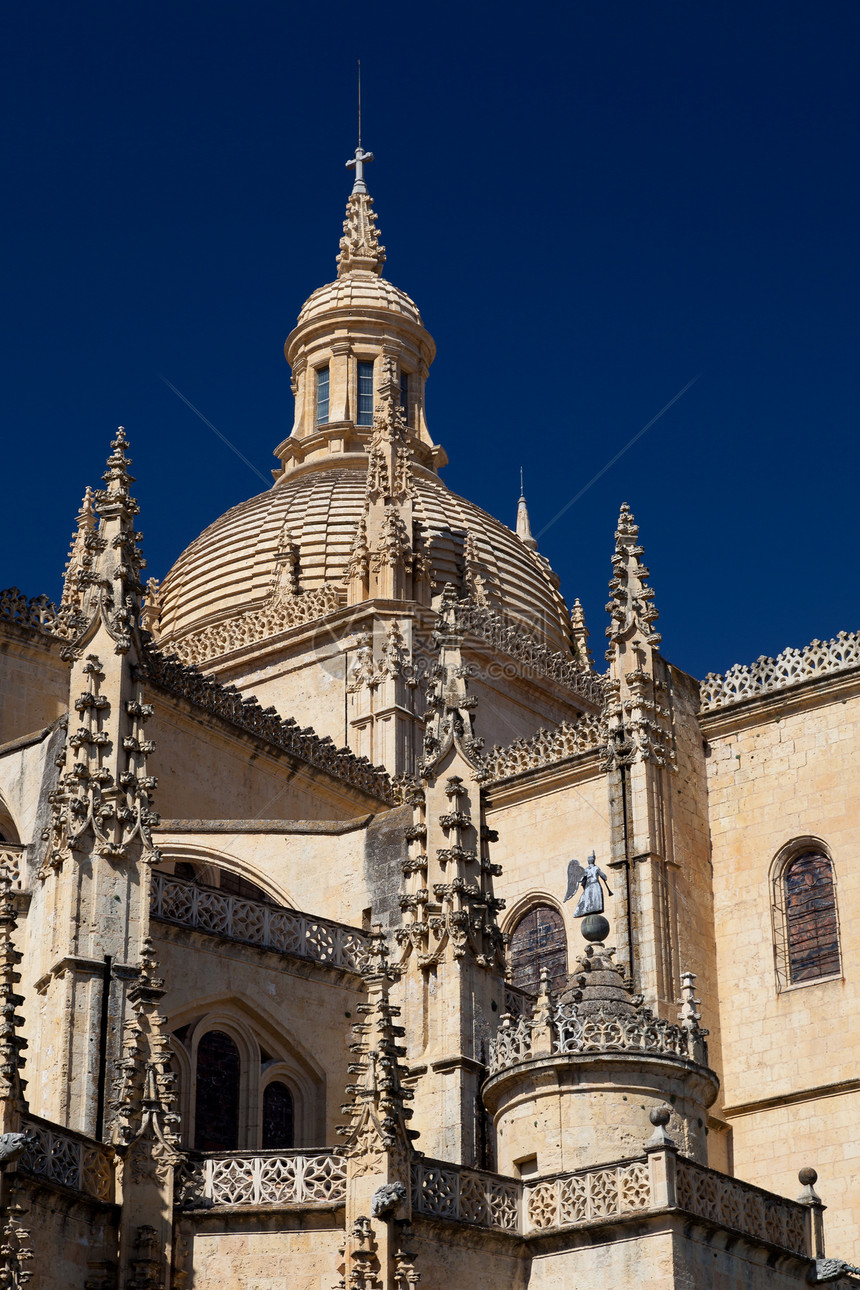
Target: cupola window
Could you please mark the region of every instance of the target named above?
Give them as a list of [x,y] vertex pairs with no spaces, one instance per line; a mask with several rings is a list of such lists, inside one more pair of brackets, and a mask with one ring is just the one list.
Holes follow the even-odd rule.
[[370,361],[363,361],[358,363],[358,389],[357,426],[371,426],[373,422],[373,404],[374,400],[373,377],[374,363]]
[[317,370],[316,379],[316,420],[318,427],[329,422],[330,368],[326,366]]

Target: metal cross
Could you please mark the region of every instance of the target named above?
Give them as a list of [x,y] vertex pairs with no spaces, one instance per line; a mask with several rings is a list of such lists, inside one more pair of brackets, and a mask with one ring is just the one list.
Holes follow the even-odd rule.
[[374,159],[372,152],[365,152],[359,144],[355,152],[355,157],[345,163],[347,168],[354,168],[356,172],[355,182],[352,191],[353,194],[367,194],[367,188],[364,181],[364,165]]

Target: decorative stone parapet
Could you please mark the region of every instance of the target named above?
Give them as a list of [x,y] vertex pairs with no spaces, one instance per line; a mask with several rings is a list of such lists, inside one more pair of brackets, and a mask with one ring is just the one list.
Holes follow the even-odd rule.
[[524,1015],[530,1015],[534,1009],[535,997],[529,993],[506,982],[504,997],[504,1013],[514,1018],[518,1018]]
[[860,665],[860,632],[840,632],[835,638],[824,642],[815,639],[803,649],[785,649],[774,659],[763,655],[751,665],[736,664],[724,674],[709,673],[700,684],[700,711],[705,714],[746,700],[764,697],[777,691],[785,690],[809,680],[850,670]]
[[207,1208],[229,1206],[280,1206],[289,1204],[305,1207],[343,1202],[346,1197],[346,1158],[333,1151],[311,1153],[280,1151],[252,1154],[241,1152],[212,1155],[184,1167],[182,1182],[182,1205],[188,1208]]
[[422,1159],[412,1163],[412,1211],[431,1217],[449,1219],[519,1233],[519,1214],[522,1187],[518,1180],[449,1163]]
[[[656,1017],[647,1009],[639,1009],[634,1016],[621,1016],[600,1009],[583,1014],[576,1002],[552,1002],[550,1014],[551,1054],[594,1054],[620,1052],[675,1057],[704,1064],[707,1055],[702,1051],[702,1040],[697,1032]],[[545,1033],[545,1026],[526,1015],[515,1017],[505,1013],[499,1030],[489,1046],[488,1067],[490,1075],[536,1057],[535,1037]],[[540,1055],[547,1055],[543,1048]]]
[[809,1256],[806,1228],[806,1206],[696,1164],[686,1158],[678,1157],[676,1169],[676,1203],[680,1209],[756,1239],[765,1241],[804,1257]]
[[0,841],[0,876],[8,881],[13,891],[21,889],[23,846],[8,843]]
[[22,1131],[28,1135],[29,1143],[16,1165],[22,1173],[54,1183],[105,1202],[114,1202],[114,1183],[113,1152],[99,1143],[38,1118],[27,1116],[22,1123]]
[[271,598],[237,616],[228,618],[170,640],[169,647],[185,664],[200,665],[247,646],[260,644],[293,628],[319,619],[342,608],[346,603],[345,589],[329,584],[286,598]]
[[562,722],[553,732],[540,728],[532,737],[518,739],[506,746],[494,746],[484,758],[489,780],[500,780],[530,770],[550,766],[570,756],[601,749],[605,746],[607,737],[605,723],[595,714],[584,714],[574,722]]
[[357,974],[362,972],[368,961],[368,944],[366,935],[361,931],[326,919],[316,918],[263,902],[234,896],[159,872],[152,874],[151,913],[154,918],[230,939],[340,968]]
[[543,676],[572,691],[592,704],[602,708],[604,700],[604,677],[584,668],[572,659],[561,653],[552,651],[531,636],[521,623],[506,619],[488,607],[467,601],[461,601],[458,608],[462,629],[524,665],[522,670],[529,675]]
[[652,1207],[648,1160],[643,1158],[596,1169],[582,1170],[523,1185],[524,1234],[565,1227],[595,1219],[613,1218]]
[[395,793],[390,779],[383,767],[373,767],[365,757],[358,757],[348,748],[337,748],[331,738],[319,736],[312,728],[302,729],[294,719],[281,717],[273,706],[264,710],[254,697],[244,697],[235,686],[225,686],[193,667],[187,667],[174,657],[166,657],[152,649],[147,651],[145,665],[141,670],[141,678],[263,739],[293,756],[389,804],[395,804]]
[[0,621],[11,622],[21,627],[46,633],[63,635],[57,606],[44,594],[29,599],[16,587],[0,590]]

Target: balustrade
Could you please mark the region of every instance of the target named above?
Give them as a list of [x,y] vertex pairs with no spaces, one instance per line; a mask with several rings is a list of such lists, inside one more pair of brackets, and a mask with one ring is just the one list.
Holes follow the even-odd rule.
[[[632,1051],[693,1060],[704,1064],[705,1056],[700,1032],[676,1025],[656,1017],[648,1009],[642,1009],[633,1018],[600,1012],[581,1015],[575,1003],[554,1002],[551,1007],[552,1055]],[[515,1017],[508,1013],[502,1017],[502,1024],[489,1046],[488,1068],[491,1074],[533,1057],[534,1022],[527,1014]]]
[[24,848],[22,846],[5,842],[0,842],[0,876],[7,878],[14,890],[21,888],[22,864]]
[[700,706],[704,714],[748,699],[762,697],[818,677],[845,671],[860,665],[860,632],[840,632],[835,638],[824,642],[815,640],[802,649],[787,648],[775,658],[763,656],[750,665],[736,664],[724,674],[709,673],[700,684]]
[[749,1184],[698,1165],[682,1156],[677,1161],[676,1184],[677,1205],[680,1209],[751,1237],[763,1240],[802,1256],[808,1255],[805,1220],[807,1208],[802,1204],[780,1197]]
[[412,1205],[416,1212],[432,1217],[447,1218],[515,1232],[519,1232],[519,1212],[521,1184],[516,1180],[447,1163],[423,1160],[412,1163]]
[[579,1171],[542,1181],[524,1184],[524,1222],[526,1233],[562,1227],[590,1220],[614,1217],[651,1207],[651,1195],[648,1160],[636,1160],[596,1169]]
[[333,1152],[314,1153],[276,1152],[256,1154],[234,1153],[208,1156],[205,1160],[186,1165],[181,1182],[184,1205],[188,1207],[301,1205],[330,1204],[344,1201],[346,1193],[346,1159]]
[[114,1176],[111,1152],[100,1144],[69,1132],[43,1121],[27,1118],[21,1128],[29,1137],[28,1145],[18,1162],[18,1169],[23,1173],[49,1181],[107,1202],[114,1200]]
[[237,941],[312,960],[356,973],[360,973],[367,959],[366,937],[362,931],[327,920],[316,918],[261,901],[251,900],[197,885],[192,882],[157,872],[153,873],[151,907],[152,917]]

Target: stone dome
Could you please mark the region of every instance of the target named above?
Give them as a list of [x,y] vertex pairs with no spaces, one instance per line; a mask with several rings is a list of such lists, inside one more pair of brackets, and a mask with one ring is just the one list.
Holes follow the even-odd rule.
[[297,327],[333,312],[352,309],[363,314],[369,311],[378,310],[401,315],[422,326],[422,320],[418,307],[408,295],[387,280],[369,272],[353,272],[316,289],[307,300],[299,313]]
[[[266,600],[273,583],[278,545],[285,530],[298,550],[297,579],[302,592],[343,583],[358,521],[363,509],[367,471],[365,458],[354,465],[333,465],[284,477],[274,487],[229,510],[205,530],[176,561],[161,586],[158,639],[164,646],[206,626],[229,619]],[[546,560],[531,551],[513,531],[474,504],[452,493],[432,471],[415,467],[415,512],[431,563],[435,593],[448,581],[459,589],[463,586],[464,546],[469,533],[474,547],[470,567],[480,578],[489,605],[522,622],[537,641],[570,657],[570,628],[567,610]]]

